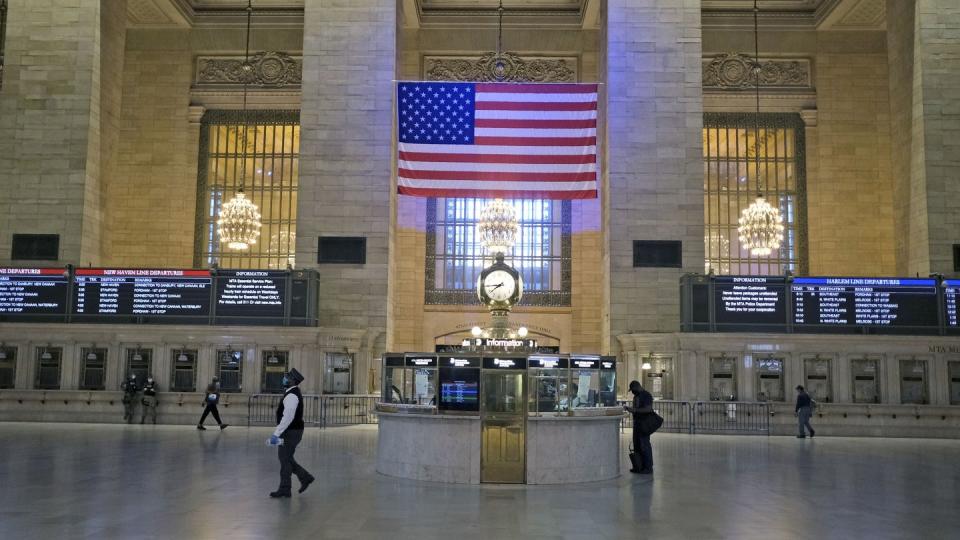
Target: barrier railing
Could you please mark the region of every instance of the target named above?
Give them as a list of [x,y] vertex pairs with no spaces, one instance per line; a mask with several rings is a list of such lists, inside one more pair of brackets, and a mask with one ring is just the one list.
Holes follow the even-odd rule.
[[375,408],[378,397],[374,396],[326,395],[321,395],[324,426],[367,424],[378,424]]
[[[276,425],[276,411],[283,396],[282,394],[255,394],[248,397],[248,408],[247,423],[248,427],[254,425]],[[304,401],[304,411],[303,418],[306,425],[323,426],[323,416],[321,396],[315,395],[303,395]]]
[[[665,420],[659,431],[695,434],[700,433],[749,433],[770,434],[770,404],[759,402],[698,402],[658,400],[654,402],[654,410]],[[632,415],[626,414],[621,425],[623,430],[632,428]]]
[[762,402],[697,402],[693,404],[692,421],[696,433],[749,433],[770,434],[770,404]]

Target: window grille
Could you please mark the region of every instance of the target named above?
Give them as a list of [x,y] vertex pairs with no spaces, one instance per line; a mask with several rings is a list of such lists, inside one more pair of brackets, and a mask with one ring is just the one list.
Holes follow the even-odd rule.
[[81,348],[81,377],[79,389],[84,390],[105,390],[104,382],[106,369],[107,355],[107,349],[103,348],[86,348]]
[[261,391],[264,393],[274,393],[281,394],[285,391],[282,381],[284,374],[288,371],[289,355],[288,351],[271,350],[262,352],[262,368]]
[[172,365],[172,374],[170,391],[175,392],[196,392],[196,386],[197,350],[182,350],[176,349],[172,351],[171,363]]
[[746,275],[781,275],[788,271],[802,275],[807,273],[806,248],[805,150],[804,123],[798,114],[763,113],[760,117],[760,144],[759,177],[762,181],[763,195],[770,204],[778,207],[784,219],[785,237],[780,249],[768,257],[756,257],[740,246],[737,229],[740,213],[756,199],[758,178],[754,147],[756,118],[752,113],[706,113],[704,117],[703,139],[704,163],[705,272],[712,270],[717,274]]
[[[481,210],[490,200],[469,198],[430,198],[427,204],[426,279],[425,304],[477,304],[476,285],[480,272],[494,261],[479,244],[476,232],[477,219]],[[516,268],[522,275],[524,291],[521,305],[569,306],[571,275],[571,201],[535,200],[512,200],[519,218],[520,230],[516,244],[506,256],[506,262]]]
[[126,350],[126,369],[123,375],[124,379],[129,378],[130,374],[135,374],[139,385],[143,384],[146,379],[152,375],[152,349],[131,348]]
[[227,349],[227,350],[217,350],[217,374],[221,387],[221,392],[241,392],[242,382],[243,352]]
[[[284,269],[295,264],[295,255],[300,133],[299,110],[268,110],[246,111],[246,123],[242,110],[210,110],[201,119],[198,177],[198,190],[194,266],[208,267],[214,264],[224,268]],[[221,206],[235,194],[242,184],[247,195],[258,207],[263,218],[260,239],[247,251],[231,251],[219,243],[216,224]]]
[[37,358],[37,366],[35,388],[47,390],[60,390],[62,348],[58,347],[39,347],[36,352]]
[[18,349],[15,347],[0,347],[0,389],[11,389],[15,387],[16,377],[17,355]]

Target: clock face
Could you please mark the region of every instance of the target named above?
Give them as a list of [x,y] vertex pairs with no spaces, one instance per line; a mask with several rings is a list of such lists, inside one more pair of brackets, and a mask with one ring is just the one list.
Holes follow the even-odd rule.
[[514,294],[517,287],[517,283],[511,274],[502,270],[495,270],[486,276],[481,285],[489,298],[494,301],[501,302],[508,301]]

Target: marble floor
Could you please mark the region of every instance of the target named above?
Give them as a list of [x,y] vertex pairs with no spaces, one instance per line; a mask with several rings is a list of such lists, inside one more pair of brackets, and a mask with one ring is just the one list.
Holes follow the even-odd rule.
[[754,437],[658,434],[654,438],[656,474],[653,478],[628,474],[606,482],[557,487],[454,486],[386,478],[374,472],[376,427],[366,426],[307,431],[297,457],[319,479],[305,494],[286,500],[270,500],[266,494],[276,486],[278,467],[274,451],[264,445],[269,429],[236,427],[198,432],[190,427],[0,423],[0,539],[96,538],[229,539],[298,538],[418,539],[471,540],[475,539],[802,538],[818,539],[959,538],[960,518],[960,440],[938,440]]

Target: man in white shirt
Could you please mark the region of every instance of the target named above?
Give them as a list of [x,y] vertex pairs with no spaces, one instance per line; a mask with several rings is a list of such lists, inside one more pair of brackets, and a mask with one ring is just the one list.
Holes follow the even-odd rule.
[[291,498],[291,475],[295,473],[300,482],[299,493],[303,493],[315,479],[312,475],[295,461],[294,454],[296,447],[302,439],[304,427],[303,416],[303,398],[298,385],[305,379],[296,369],[292,369],[283,377],[283,383],[286,388],[285,394],[279,405],[276,413],[277,427],[268,441],[272,446],[278,446],[278,457],[281,464],[281,479],[279,488],[269,495],[273,498]]

